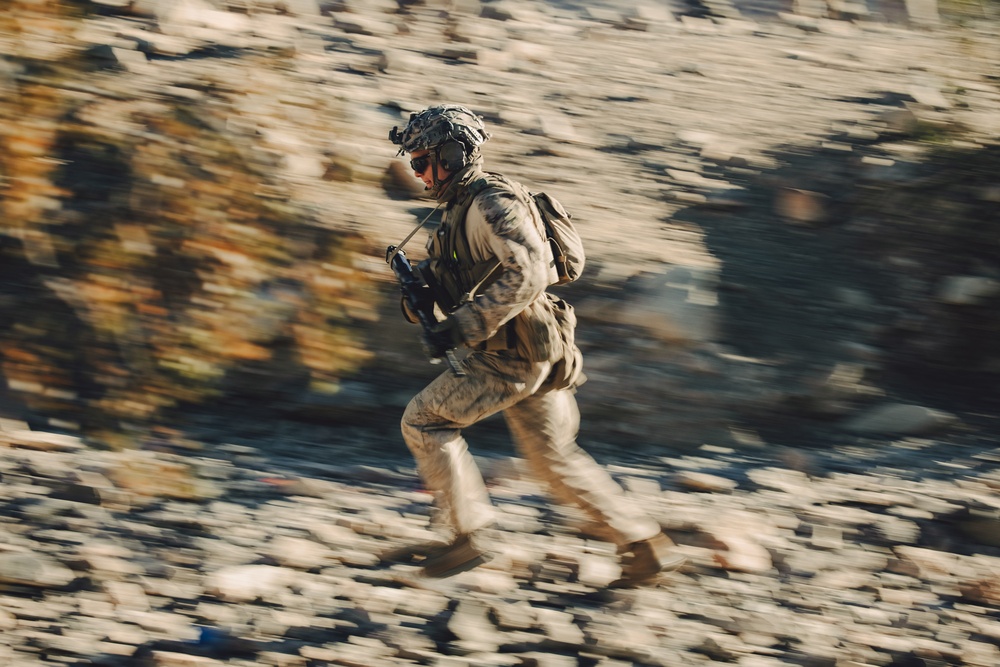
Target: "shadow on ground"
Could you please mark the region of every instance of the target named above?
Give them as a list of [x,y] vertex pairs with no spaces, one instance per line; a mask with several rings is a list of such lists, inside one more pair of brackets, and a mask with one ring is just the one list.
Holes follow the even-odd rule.
[[[704,230],[706,246],[721,262],[719,297],[721,314],[720,342],[747,356],[765,359],[780,367],[785,382],[794,387],[804,377],[838,368],[857,374],[857,383],[875,391],[849,402],[854,409],[885,400],[912,403],[956,413],[964,424],[960,437],[992,440],[1000,430],[1000,404],[994,391],[1000,371],[1000,274],[1000,242],[995,231],[1000,227],[995,174],[1000,166],[1000,145],[961,141],[949,130],[916,128],[916,136],[864,133],[862,141],[843,134],[828,137],[821,146],[786,148],[769,155],[779,166],[761,173],[740,166],[716,165],[713,174],[743,188],[740,196],[685,209],[671,223],[692,224]],[[774,411],[749,420],[778,442],[809,442],[808,432],[825,432],[824,420],[844,418],[846,410],[812,405],[807,395],[796,401],[794,393]]]

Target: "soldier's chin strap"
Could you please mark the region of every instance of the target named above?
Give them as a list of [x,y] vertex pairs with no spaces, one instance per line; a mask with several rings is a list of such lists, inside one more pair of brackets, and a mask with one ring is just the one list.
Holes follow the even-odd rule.
[[[386,262],[391,265],[392,260],[403,247],[443,204],[443,201],[439,201],[432,211],[408,234],[398,246],[390,246],[391,250],[387,250]],[[450,173],[446,179],[440,181],[438,178],[439,151],[436,147],[431,153],[432,159],[431,165],[434,182],[433,192],[440,192],[441,187],[449,183],[455,176],[455,172]]]
[[424,219],[396,246],[390,246],[391,250],[387,251],[386,260],[387,264],[392,264],[392,261],[399,252],[426,223],[440,207],[443,202],[439,202]]
[[456,172],[445,167],[448,172],[447,178],[441,179],[438,176],[438,166],[441,162],[440,152],[441,152],[440,146],[433,148],[430,154],[432,171],[433,187],[428,189],[436,197],[441,192],[443,187],[447,186],[454,178]]

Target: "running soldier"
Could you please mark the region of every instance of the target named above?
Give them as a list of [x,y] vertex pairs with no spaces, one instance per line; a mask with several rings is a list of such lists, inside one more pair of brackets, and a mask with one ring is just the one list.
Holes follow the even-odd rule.
[[[462,429],[501,411],[520,453],[559,500],[579,506],[611,536],[623,557],[623,573],[618,585],[632,585],[648,581],[684,563],[656,522],[631,504],[609,474],[575,443],[580,418],[574,394],[579,378],[579,351],[572,340],[575,321],[565,303],[545,291],[558,278],[536,203],[520,184],[484,171],[480,146],[490,137],[479,117],[460,105],[438,105],[413,114],[404,129],[393,128],[389,139],[410,157],[412,170],[444,209],[442,224],[427,242],[428,260],[419,267],[445,320],[423,336],[425,346],[439,357],[446,351],[462,345],[472,350],[460,363],[462,374],[447,370],[411,400],[402,418],[402,434],[453,535],[422,562],[425,575],[442,578],[474,567],[490,558],[488,534],[496,519],[483,479],[462,435]],[[404,313],[411,322],[417,321],[404,304]]]

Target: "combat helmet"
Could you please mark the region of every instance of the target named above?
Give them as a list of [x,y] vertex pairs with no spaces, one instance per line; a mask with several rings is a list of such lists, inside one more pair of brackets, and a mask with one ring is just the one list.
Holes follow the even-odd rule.
[[431,106],[423,111],[412,113],[406,126],[401,130],[397,127],[393,127],[389,134],[390,141],[399,146],[398,155],[419,150],[429,150],[433,152],[440,163],[447,169],[454,172],[468,164],[470,157],[475,155],[481,145],[491,137],[486,130],[481,118],[463,106],[451,104]]

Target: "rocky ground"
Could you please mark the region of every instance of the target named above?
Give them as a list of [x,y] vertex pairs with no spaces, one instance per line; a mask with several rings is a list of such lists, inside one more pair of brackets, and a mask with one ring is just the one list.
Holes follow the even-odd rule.
[[[379,316],[358,324],[377,356],[333,396],[278,390],[295,380],[275,374],[245,378],[209,408],[173,413],[174,424],[133,452],[100,451],[34,422],[0,420],[0,664],[209,665],[688,665],[919,666],[1000,664],[1000,496],[995,310],[999,276],[988,230],[973,253],[931,233],[942,219],[992,221],[998,199],[995,169],[970,170],[956,185],[940,175],[994,162],[1000,125],[997,27],[988,2],[958,25],[939,21],[932,3],[796,3],[434,2],[106,2],[74,37],[88,45],[87,79],[69,85],[86,122],[110,132],[137,131],[127,120],[156,100],[183,99],[212,111],[203,122],[232,137],[253,137],[253,150],[270,161],[281,196],[314,207],[322,225],[359,232],[372,251],[360,264],[385,298]],[[587,277],[563,292],[577,307],[589,381],[580,390],[585,444],[677,541],[690,563],[657,587],[609,592],[618,571],[613,546],[589,536],[580,516],[553,505],[513,458],[496,421],[470,433],[503,518],[495,562],[438,585],[417,580],[414,566],[379,564],[378,552],[429,534],[432,511],[396,431],[401,407],[434,373],[398,315],[381,254],[429,210],[384,136],[412,110],[447,99],[482,113],[494,134],[486,158],[504,172],[554,194],[574,212],[590,253]]]
[[71,438],[21,430],[8,421],[3,441],[0,546],[0,621],[5,631],[4,665],[195,665],[666,665],[996,665],[1000,659],[1000,531],[997,466],[1000,449],[942,447],[930,440],[909,438],[881,450],[844,446],[827,450],[744,453],[709,445],[692,454],[620,459],[608,469],[677,541],[690,562],[658,585],[632,590],[606,589],[619,572],[613,545],[590,537],[580,517],[553,506],[515,459],[482,458],[485,476],[502,518],[494,562],[443,582],[420,580],[416,565],[381,565],[377,555],[394,546],[429,538],[430,500],[409,464],[345,465],[268,457],[250,447],[230,445],[208,451],[111,453],[90,451]]

